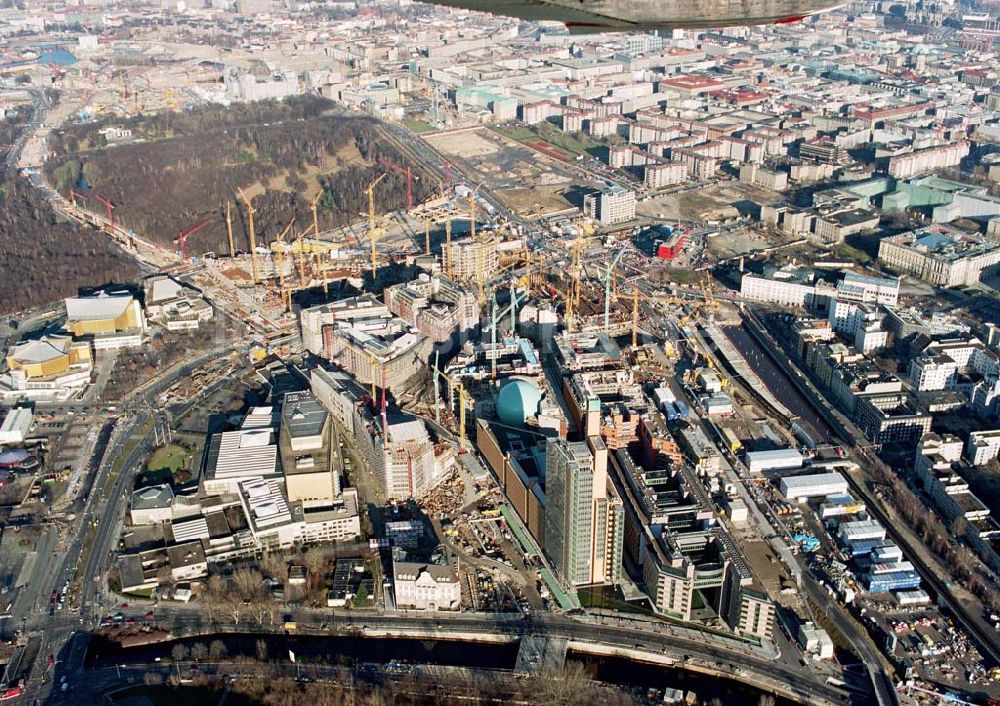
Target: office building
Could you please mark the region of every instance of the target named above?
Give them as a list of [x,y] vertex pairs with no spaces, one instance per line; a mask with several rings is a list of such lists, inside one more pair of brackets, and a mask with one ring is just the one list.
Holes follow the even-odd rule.
[[444,262],[443,267],[445,275],[455,282],[464,283],[470,287],[477,286],[480,281],[488,281],[500,268],[500,253],[496,238],[490,235],[474,238],[454,239],[442,248]]
[[982,466],[987,464],[991,461],[1000,457],[1000,429],[971,432],[965,447],[965,455],[970,465],[975,466]]
[[901,273],[911,275],[931,284],[946,287],[971,286],[982,280],[983,276],[995,273],[1000,267],[1000,243],[990,237],[949,231],[939,227],[933,227],[889,237],[880,241],[878,258],[880,263],[886,267]]
[[324,354],[324,345],[323,328],[338,323],[349,323],[371,319],[385,318],[391,316],[388,307],[371,294],[358,296],[300,310],[299,317],[303,347],[313,354],[320,355]]
[[405,417],[389,418],[381,448],[383,477],[382,482],[387,498],[403,500],[409,498],[419,498],[434,488],[443,476],[445,469],[435,456],[435,449],[423,421],[417,418]]
[[836,296],[838,300],[858,303],[897,306],[900,289],[900,277],[892,278],[876,277],[859,274],[848,270],[836,286]]
[[430,338],[399,318],[385,316],[344,322],[338,321],[323,328],[323,355],[331,362],[353,375],[360,384],[370,384],[396,391],[403,389],[412,377],[426,368],[433,343]]
[[564,581],[573,586],[616,582],[620,578],[623,531],[622,503],[609,481],[607,473],[607,448],[599,438],[592,438],[587,443],[551,440],[546,444],[545,509],[544,549],[552,560],[554,568]]
[[334,466],[334,451],[330,448],[331,438],[330,415],[309,392],[289,392],[284,395],[280,421],[279,448],[287,495],[290,502],[302,501],[306,507],[314,506],[319,507],[331,502],[340,495],[341,485],[338,468]]
[[144,280],[144,298],[145,312],[147,320],[160,325],[170,331],[185,331],[198,329],[201,323],[212,320],[214,314],[212,306],[194,289],[166,275],[157,275]]
[[872,443],[878,445],[893,441],[914,442],[930,431],[932,419],[931,415],[921,410],[910,396],[902,392],[890,392],[859,395],[856,400],[854,416],[855,423],[859,426]]
[[585,196],[583,209],[585,214],[591,218],[607,225],[613,225],[630,221],[635,218],[636,206],[636,200],[635,193],[620,186],[616,186],[612,188]]
[[475,295],[454,282],[444,277],[421,274],[416,280],[385,289],[385,301],[391,313],[402,319],[437,343],[447,341],[455,335],[462,341],[472,332],[478,323],[478,307]]

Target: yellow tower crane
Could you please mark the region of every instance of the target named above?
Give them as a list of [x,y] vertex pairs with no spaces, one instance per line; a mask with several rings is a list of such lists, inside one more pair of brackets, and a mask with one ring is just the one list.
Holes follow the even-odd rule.
[[632,307],[632,329],[631,344],[633,349],[638,348],[639,315],[639,290],[637,285],[633,290]]
[[467,449],[468,445],[466,435],[466,416],[467,394],[464,385],[459,381],[457,385],[459,396],[459,412],[458,417],[459,445],[460,453]]
[[370,392],[373,406],[377,400],[376,385],[376,380],[381,380],[380,369],[380,364],[374,353],[369,352],[368,354],[371,365],[370,371],[371,375],[371,379]]
[[371,272],[373,280],[377,272],[377,252],[376,245],[378,236],[375,219],[375,208],[374,191],[376,186],[385,178],[387,174],[383,173],[367,187],[369,224],[369,233],[371,245]]
[[255,211],[252,206],[252,200],[239,188],[238,193],[246,205],[248,216],[248,222],[249,240],[253,282],[255,287],[259,282],[259,270],[256,251],[256,239],[254,215]]
[[279,295],[286,311],[291,311],[290,290],[286,288],[286,284],[284,272],[284,264],[285,248],[284,237],[291,229],[295,221],[294,217],[276,239],[274,245],[276,267],[279,284]]
[[226,218],[228,241],[229,246],[230,258],[235,258],[235,250],[232,223],[231,202],[227,201],[226,204]]
[[581,274],[580,261],[580,254],[583,240],[581,236],[581,232],[578,228],[572,249],[571,262],[569,272],[572,282],[570,287],[567,291],[566,320],[568,329],[572,331],[574,327],[576,313],[579,305],[580,291],[580,278]]
[[524,279],[525,295],[526,300],[531,298],[532,271],[532,266],[531,251],[529,247],[526,252],[526,270]]
[[313,218],[313,235],[318,239],[319,234],[318,219],[318,203],[325,192],[321,189],[320,191],[311,203],[310,207]]
[[470,230],[470,238],[474,240],[476,236],[476,194],[477,189],[469,192],[468,200],[469,206]]
[[306,277],[306,272],[305,261],[306,257],[304,239],[305,231],[300,231],[297,236],[295,243],[295,247],[293,252],[296,262],[299,278],[300,287],[304,288],[308,286],[308,281]]

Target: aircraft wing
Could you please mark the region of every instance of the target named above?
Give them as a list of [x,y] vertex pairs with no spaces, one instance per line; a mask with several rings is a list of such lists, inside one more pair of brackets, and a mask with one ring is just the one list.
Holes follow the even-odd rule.
[[840,5],[843,0],[429,0],[436,4],[504,15],[530,21],[557,21],[565,24],[571,33],[584,33],[684,28],[706,28],[733,25],[750,25],[793,22]]

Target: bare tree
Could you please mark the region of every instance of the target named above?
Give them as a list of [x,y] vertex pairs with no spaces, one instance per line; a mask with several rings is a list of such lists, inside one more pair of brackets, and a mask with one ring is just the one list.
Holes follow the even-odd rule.
[[308,585],[313,588],[319,585],[323,570],[327,563],[327,559],[326,552],[320,547],[314,546],[307,549],[303,556],[303,562],[308,572]]
[[268,553],[263,558],[261,564],[261,568],[266,575],[280,582],[285,583],[288,577],[288,567],[287,563],[281,555],[276,553]]
[[209,646],[209,657],[213,660],[217,661],[223,659],[227,654],[227,650],[224,643],[220,640],[216,639],[211,642]]
[[192,645],[190,649],[190,658],[196,661],[202,661],[208,654],[208,648],[203,642],[197,642]]
[[582,665],[575,662],[569,662],[563,669],[544,669],[535,680],[536,688],[536,695],[535,702],[540,705],[551,706],[575,706],[586,693],[590,691],[590,684]]
[[231,586],[243,601],[253,601],[260,598],[263,592],[263,577],[258,570],[245,567],[241,567],[234,572],[231,579]]
[[776,700],[774,696],[770,694],[762,694],[759,699],[758,706],[776,706]]
[[258,639],[255,644],[256,656],[259,661],[263,662],[267,661],[268,657],[268,646],[265,640],[261,639]]
[[175,662],[179,662],[187,659],[190,654],[190,650],[186,646],[181,643],[176,643],[172,649],[171,654]]

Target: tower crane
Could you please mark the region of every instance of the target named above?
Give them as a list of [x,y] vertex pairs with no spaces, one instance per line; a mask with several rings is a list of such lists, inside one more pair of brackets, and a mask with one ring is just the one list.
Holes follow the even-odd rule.
[[494,291],[492,299],[491,342],[492,346],[491,355],[491,379],[496,380],[497,350],[497,331],[500,318],[510,312],[512,334],[516,334],[516,309],[518,304],[524,302],[523,298],[519,303],[515,288],[515,284],[511,280],[510,287],[510,304],[500,311]]
[[84,195],[78,192],[73,189],[70,189],[69,194],[69,200],[72,207],[75,208],[77,207],[76,199],[78,198],[82,199],[86,198]]
[[[632,347],[635,348],[638,344],[638,334],[640,330],[639,322],[640,312],[640,300],[645,302],[654,307],[661,304],[679,304],[682,300],[672,296],[651,297],[642,292],[638,286],[638,282],[630,282],[632,292],[612,295],[612,298],[616,298],[630,301],[631,305],[632,321],[631,325],[632,333]],[[605,330],[607,332],[609,325],[606,317]]]
[[579,297],[580,289],[579,284],[581,272],[580,261],[580,253],[582,246],[582,240],[579,229],[577,231],[576,237],[573,244],[571,262],[569,270],[569,274],[572,281],[570,287],[567,291],[566,313],[567,327],[571,332],[574,327],[576,313],[579,303]]
[[188,238],[205,228],[211,221],[210,219],[205,219],[197,225],[186,231],[179,233],[176,241],[179,247],[181,255],[182,263],[188,263],[187,247],[186,243]]
[[381,157],[377,162],[382,166],[392,170],[405,176],[406,180],[407,194],[407,211],[412,212],[414,207],[413,190],[413,177],[411,167],[403,167]]
[[247,197],[242,189],[238,189],[239,196],[245,203],[248,215],[248,222],[249,240],[251,260],[253,283],[255,288],[259,281],[259,272],[256,249],[256,238],[254,216],[255,211],[253,207],[251,198]]
[[291,306],[290,291],[286,289],[286,285],[284,271],[284,255],[285,257],[284,239],[285,235],[290,231],[295,221],[294,217],[282,232],[278,236],[275,240],[275,255],[276,267],[279,284],[279,294],[286,311],[291,311]]
[[459,413],[458,417],[459,437],[459,454],[465,453],[468,448],[466,433],[466,409],[468,396],[464,386],[460,380],[457,385],[459,396]]
[[305,248],[303,240],[306,231],[302,231],[298,233],[295,241],[296,245],[293,251],[293,256],[295,259],[299,276],[300,286],[304,288],[309,285],[306,278],[305,257]]
[[94,197],[106,207],[107,213],[107,221],[108,223],[107,230],[112,236],[116,236],[114,213],[117,206],[108,199],[101,195],[95,193]]
[[232,219],[231,204],[227,199],[226,206],[226,216],[227,232],[230,255],[230,258],[235,258],[235,251],[232,224]]
[[470,238],[474,240],[476,236],[476,195],[480,187],[478,185],[475,190],[470,190],[468,197],[469,214],[470,224]]
[[432,375],[434,384],[435,404],[435,422],[441,424],[440,413],[440,401],[442,396],[439,386],[439,378],[443,380],[447,385],[447,401],[449,412],[453,414],[454,406],[455,384],[448,375],[443,372],[440,368],[439,361],[439,352],[435,351],[434,367]]
[[321,189],[320,191],[310,204],[313,220],[313,235],[318,239],[319,235],[318,216],[318,203],[324,194],[325,192]]
[[623,247],[619,252],[612,260],[609,264],[603,276],[605,288],[604,328],[605,333],[608,333],[610,326],[610,314],[611,290],[614,270],[626,251]]
[[377,253],[376,244],[378,236],[376,226],[374,192],[376,186],[387,176],[384,172],[367,187],[369,224],[369,234],[371,245],[371,274],[374,281],[377,271]]
[[445,228],[446,242],[443,257],[446,277],[450,279],[452,278],[452,258],[451,245],[452,223],[451,216],[449,212],[445,224]]

